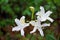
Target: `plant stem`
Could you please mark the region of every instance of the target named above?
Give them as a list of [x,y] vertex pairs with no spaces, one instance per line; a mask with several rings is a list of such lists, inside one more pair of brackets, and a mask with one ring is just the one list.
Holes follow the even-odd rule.
[[31,18],[33,21],[34,17],[34,11],[32,11],[32,16]]
[[31,20],[35,19],[34,18],[34,7],[31,6],[30,9],[32,13]]

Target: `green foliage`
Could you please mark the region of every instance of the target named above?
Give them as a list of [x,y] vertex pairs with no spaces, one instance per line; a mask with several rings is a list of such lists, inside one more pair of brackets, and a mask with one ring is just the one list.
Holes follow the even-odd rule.
[[56,5],[60,6],[60,0],[53,0],[56,4]]
[[32,35],[31,34],[27,34],[26,37],[26,38],[30,39]]
[[14,25],[14,20],[8,19],[0,21],[0,25],[1,27],[5,27],[9,25]]
[[43,40],[43,37],[39,36],[38,38],[39,40]]
[[31,16],[31,13],[28,8],[25,10],[24,9],[23,15],[26,15]]
[[[35,12],[41,9],[39,9],[40,6],[44,6],[46,10],[51,10],[53,12],[52,16],[51,17],[53,17],[55,19],[57,18],[57,15],[56,15],[57,13],[53,13],[56,12],[56,5],[54,3],[56,3],[57,5],[60,5],[58,4],[59,3],[59,0],[54,0],[53,2],[52,0],[18,0],[17,2],[16,0],[0,0],[1,10],[2,12],[5,11],[5,13],[6,13],[12,16],[11,17],[12,19],[15,19],[16,17],[19,17],[20,18],[20,16],[22,16],[22,15],[28,15],[28,16],[31,16],[31,12],[29,8],[31,6],[35,7]],[[3,22],[1,24],[5,24],[6,22],[3,23]],[[21,15],[19,16],[19,15]],[[8,19],[8,18],[7,18]]]
[[[60,0],[0,0],[0,6],[1,6],[1,9],[0,10],[1,10],[1,13],[0,13],[0,27],[4,28],[3,27],[6,27],[7,25],[11,25],[14,26],[15,23],[14,23],[14,20],[15,18],[20,18],[22,15],[25,15],[25,16],[28,15],[29,17],[31,17],[31,12],[29,8],[30,6],[33,6],[35,8],[35,14],[38,10],[41,10],[39,9],[40,6],[43,6],[45,8],[46,11],[51,10],[53,12],[50,16],[51,18],[56,19],[58,18],[58,14],[60,11],[58,10],[59,8],[58,7],[60,7]],[[46,40],[55,40],[55,38],[53,32],[51,30],[47,30],[43,32],[46,32],[45,37]],[[31,34],[28,34],[26,35],[26,39],[36,40],[36,36],[34,35],[33,36]],[[54,21],[53,26],[56,27],[58,24],[56,21]],[[43,40],[44,38],[40,36],[38,36],[38,38],[39,40]],[[19,34],[16,35],[17,38],[21,38],[21,35]],[[2,36],[3,35],[3,32],[2,31],[0,31],[0,36]],[[10,37],[9,36],[6,36],[7,37],[6,40],[10,40]],[[1,16],[2,14],[6,14],[6,15]],[[4,17],[7,16],[7,18]],[[24,40],[25,38],[24,39],[22,38]],[[48,21],[47,22],[48,23]],[[28,18],[28,17],[27,18]],[[32,37],[31,36],[32,36]]]
[[17,39],[18,38],[21,38],[20,32],[19,34],[16,34]]
[[0,0],[0,4],[4,4],[8,3],[9,0]]
[[49,34],[46,34],[46,40],[56,40],[53,35]]
[[36,40],[36,37],[32,35],[31,40]]
[[11,40],[10,33],[7,33],[5,39],[6,40]]

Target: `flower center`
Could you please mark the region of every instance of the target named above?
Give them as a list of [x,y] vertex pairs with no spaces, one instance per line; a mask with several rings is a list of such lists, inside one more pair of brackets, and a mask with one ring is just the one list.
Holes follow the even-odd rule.
[[24,24],[25,22],[25,20],[21,20],[21,23]]

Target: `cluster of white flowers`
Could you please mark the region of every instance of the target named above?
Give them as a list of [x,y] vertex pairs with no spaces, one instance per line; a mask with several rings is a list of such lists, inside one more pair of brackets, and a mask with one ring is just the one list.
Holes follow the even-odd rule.
[[50,26],[50,23],[46,24],[48,23],[45,23],[41,24],[41,22],[48,20],[52,22],[55,21],[53,19],[49,17],[52,12],[50,11],[48,11],[45,13],[44,7],[40,6],[40,11],[39,11],[36,13],[37,17],[36,21],[31,21],[28,23],[25,22],[25,16],[22,16],[20,19],[20,20],[16,18],[15,21],[17,25],[17,26],[12,28],[12,31],[21,31],[21,35],[24,36],[24,29],[25,27],[29,27],[29,25],[30,23],[33,27],[34,25],[34,29],[29,33],[34,33],[38,28],[39,33],[40,31],[41,36],[44,36],[43,29],[42,31],[43,27]]

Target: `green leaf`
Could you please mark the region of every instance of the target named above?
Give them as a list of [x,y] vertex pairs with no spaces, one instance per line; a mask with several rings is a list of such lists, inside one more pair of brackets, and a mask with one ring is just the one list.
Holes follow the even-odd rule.
[[18,6],[14,6],[14,11],[18,13],[20,11],[20,7],[17,5]]
[[41,4],[43,0],[36,0],[34,1],[35,5]]
[[27,34],[26,37],[26,38],[30,39],[28,38],[31,38],[32,35],[31,34]]
[[31,16],[31,11],[30,13],[29,9],[25,9],[27,10],[23,11],[23,15],[27,15]]
[[22,36],[19,34],[21,33],[17,34],[16,35],[17,38],[21,38]]
[[54,2],[55,4],[56,2],[56,5],[60,6],[60,0],[53,0]]
[[9,0],[0,0],[0,4],[4,4],[8,3]]
[[50,34],[47,34],[46,36],[46,40],[56,40],[54,36]]
[[36,37],[33,35],[32,34],[31,40],[36,40]]
[[39,35],[38,39],[41,40],[43,40],[43,37]]

